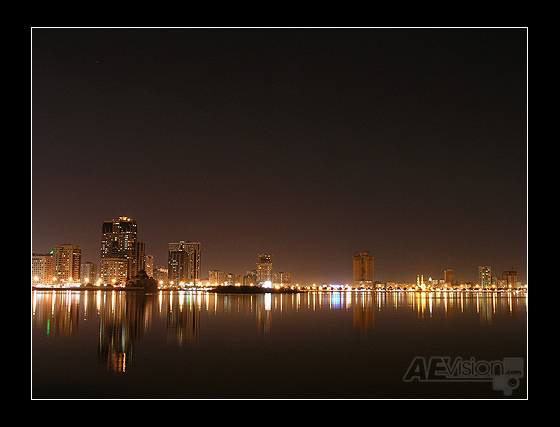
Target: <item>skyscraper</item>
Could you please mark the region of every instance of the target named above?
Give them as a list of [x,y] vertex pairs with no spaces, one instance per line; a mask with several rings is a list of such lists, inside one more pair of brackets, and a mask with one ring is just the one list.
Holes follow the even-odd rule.
[[273,258],[273,254],[258,254],[257,269],[257,285],[262,287],[263,286],[272,286],[272,280]]
[[445,271],[444,269],[444,282],[449,285],[453,286],[454,284],[454,270],[450,269],[446,269]]
[[374,258],[370,252],[361,252],[359,253],[355,253],[353,259],[353,264],[354,286],[372,286],[374,277]]
[[[143,257],[144,247],[143,242],[137,241],[137,224],[134,218],[124,216],[117,219],[103,221],[102,229],[101,252],[101,278],[104,283],[110,283],[114,280],[120,283],[126,282],[126,279],[136,276],[139,270],[143,269],[144,263]],[[138,256],[141,251],[142,259]]]
[[491,267],[489,266],[479,266],[479,282],[481,287],[485,289],[491,287]]
[[201,246],[200,242],[190,242],[180,241],[177,243],[169,243],[168,254],[168,281],[173,281],[176,286],[182,282],[184,284],[196,284],[200,282],[200,258]]

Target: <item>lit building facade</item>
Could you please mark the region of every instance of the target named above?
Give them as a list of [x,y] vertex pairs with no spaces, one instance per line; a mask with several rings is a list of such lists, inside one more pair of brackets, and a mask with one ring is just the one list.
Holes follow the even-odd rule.
[[[144,268],[144,243],[137,240],[137,224],[134,218],[124,216],[117,219],[103,221],[102,229],[101,250],[101,278],[103,283],[110,284],[115,278],[119,282],[126,283],[126,279],[136,276],[138,272]],[[122,272],[125,265],[126,271]]]
[[104,284],[110,284],[125,285],[127,281],[128,277],[128,267],[129,263],[127,258],[103,258],[101,261],[101,272],[100,276]]
[[273,278],[272,282],[274,287],[290,287],[291,285],[291,273],[289,272],[274,272],[273,274]]
[[97,279],[97,265],[89,261],[81,265],[81,278],[80,280],[83,285],[89,284],[94,284]]
[[149,254],[145,255],[145,264],[144,269],[148,277],[153,277],[154,273],[154,259],[153,255]]
[[354,286],[372,286],[374,279],[374,258],[370,252],[360,252],[355,254],[353,258],[353,268]]
[[32,284],[35,285],[41,284],[45,285],[49,285],[53,283],[53,259],[51,254],[32,254]]
[[502,280],[505,281],[505,285],[509,287],[516,288],[518,279],[517,275],[517,271],[513,269],[512,269],[508,271],[503,271],[502,276]]
[[273,277],[272,278],[273,262],[273,254],[258,254],[258,259],[257,264],[256,275],[257,285],[262,287],[263,286],[271,286]]
[[455,282],[454,277],[454,270],[450,269],[446,269],[445,271],[444,269],[444,280],[445,284],[452,286],[453,286]]
[[81,247],[69,244],[54,245],[53,252],[53,280],[58,284],[62,284],[70,282],[79,283],[80,279],[81,257]]
[[482,288],[486,289],[491,287],[491,267],[489,266],[479,266],[479,283]]
[[169,283],[173,282],[174,285],[182,284],[196,284],[200,282],[200,268],[201,246],[200,242],[190,242],[180,241],[177,243],[169,243],[168,254],[168,277]]

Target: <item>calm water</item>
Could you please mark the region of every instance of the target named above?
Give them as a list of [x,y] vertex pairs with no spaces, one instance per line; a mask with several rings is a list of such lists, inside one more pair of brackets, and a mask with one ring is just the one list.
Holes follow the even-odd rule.
[[[415,357],[443,356],[481,361],[501,360],[506,357],[526,357],[527,321],[527,297],[508,294],[321,292],[294,294],[229,295],[201,292],[159,292],[148,295],[131,292],[97,291],[32,291],[32,398],[504,398],[502,391],[494,390],[491,381],[403,382],[403,378]],[[526,398],[526,378],[524,374],[517,388],[512,391],[512,398]]]

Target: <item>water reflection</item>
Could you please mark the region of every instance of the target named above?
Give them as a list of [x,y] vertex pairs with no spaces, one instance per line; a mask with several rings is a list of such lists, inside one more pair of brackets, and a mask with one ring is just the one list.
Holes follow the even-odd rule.
[[[106,291],[102,297],[106,300],[100,305],[99,316],[99,332],[98,355],[99,361],[107,364],[107,370],[117,372],[125,372],[127,365],[131,363],[134,351],[134,343],[140,340],[145,333],[149,331],[152,321],[151,314],[152,296],[139,293],[124,294],[123,292],[111,292],[109,295]],[[110,303],[105,299],[110,296]]]
[[[92,321],[98,325],[98,360],[113,372],[126,372],[133,360],[135,346],[152,329],[154,323],[165,327],[167,344],[181,347],[187,344],[196,345],[204,333],[204,325],[215,318],[223,325],[242,316],[256,327],[252,330],[264,335],[274,334],[274,323],[277,319],[303,312],[327,322],[346,322],[350,330],[366,335],[375,332],[376,328],[393,321],[392,313],[397,312],[424,322],[438,321],[455,322],[467,317],[482,326],[490,326],[497,316],[513,316],[524,313],[526,309],[526,296],[509,293],[490,293],[486,294],[451,292],[315,292],[291,294],[228,295],[202,292],[176,291],[162,291],[152,294],[111,291],[32,291],[32,327],[42,330],[48,336],[72,336],[78,334],[83,321]],[[338,312],[347,317],[322,317],[315,312]]]

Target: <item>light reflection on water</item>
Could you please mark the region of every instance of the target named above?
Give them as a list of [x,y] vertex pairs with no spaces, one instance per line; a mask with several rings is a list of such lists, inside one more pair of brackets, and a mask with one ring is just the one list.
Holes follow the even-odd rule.
[[[193,363],[197,363],[193,349],[214,353],[222,351],[241,352],[253,346],[268,352],[271,345],[277,345],[274,349],[305,361],[309,342],[332,347],[336,341],[347,359],[351,361],[369,351],[374,339],[379,354],[385,348],[381,338],[400,344],[394,336],[412,340],[410,331],[430,330],[428,337],[437,343],[439,329],[467,336],[474,327],[478,331],[491,330],[496,320],[500,328],[512,326],[522,331],[526,316],[526,296],[511,293],[393,292],[316,292],[289,294],[221,294],[192,291],[162,291],[151,294],[100,290],[96,291],[32,291],[32,324],[34,331],[34,373],[39,382],[47,363],[59,360],[52,338],[67,337],[71,341],[65,345],[83,346],[97,342],[97,365],[112,373],[133,373],[137,357],[136,347],[143,347],[141,354],[160,359],[159,363],[165,363],[166,355],[175,356],[171,348],[190,348]],[[254,353],[247,353],[247,360],[259,360]],[[92,368],[84,363],[77,374]],[[153,337],[143,346],[146,336]],[[141,375],[143,365],[134,375]],[[267,338],[265,345],[258,337]],[[472,353],[476,355],[477,348],[473,347]],[[523,341],[517,348],[524,348]],[[473,346],[477,341],[472,337]]]

